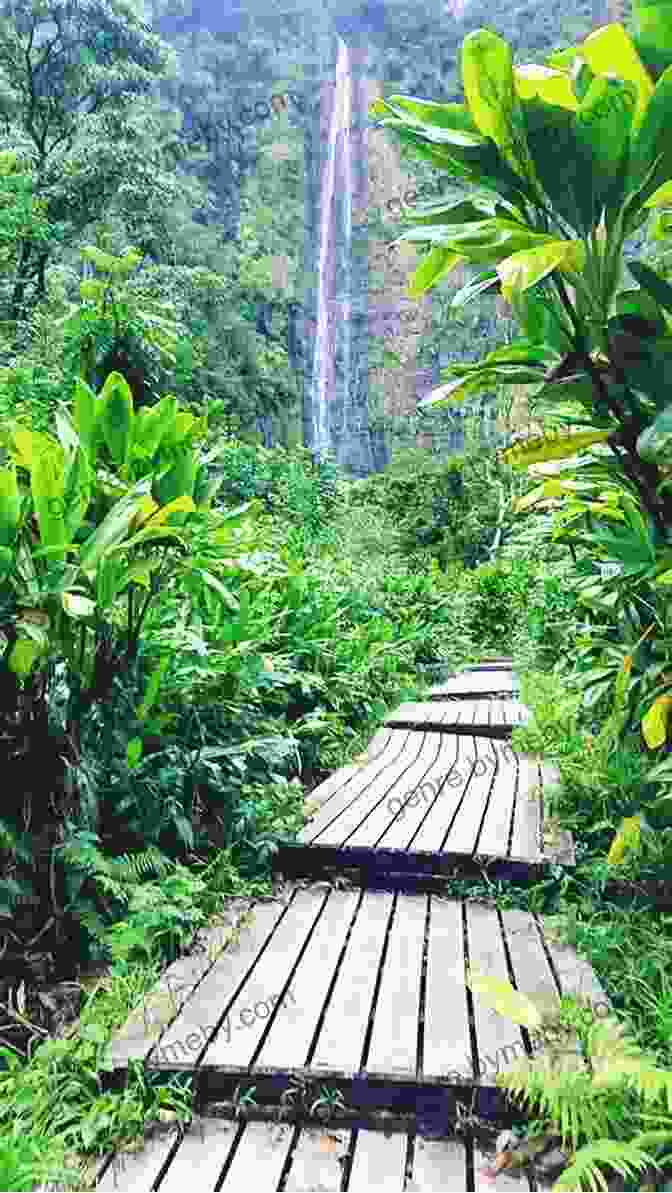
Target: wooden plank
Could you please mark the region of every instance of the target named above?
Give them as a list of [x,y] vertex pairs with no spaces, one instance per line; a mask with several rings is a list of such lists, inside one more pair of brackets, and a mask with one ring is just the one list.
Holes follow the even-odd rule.
[[370,1131],[361,1129],[357,1134],[348,1188],[351,1193],[368,1193],[373,1189],[382,1193],[402,1193],[404,1186],[406,1155],[408,1143],[407,1135],[399,1133],[387,1135],[378,1131]]
[[402,802],[418,787],[436,761],[440,747],[440,740],[434,735],[424,733],[421,737],[420,750],[415,742],[403,773],[399,773],[391,786],[389,776],[384,775],[374,781],[368,788],[366,801],[359,801],[349,807],[329,826],[319,836],[318,844],[376,845],[396,813],[388,808],[389,803],[397,793]]
[[531,713],[529,708],[519,700],[513,699],[509,701],[502,702],[505,722],[510,725],[527,724],[531,718]]
[[540,851],[541,795],[537,762],[533,756],[519,754],[516,783],[516,793],[511,850],[513,856],[527,857],[535,859],[544,857]]
[[[225,950],[230,953],[236,950],[238,930],[246,932],[245,917],[256,913],[254,901],[247,899],[234,899],[218,923],[200,933],[203,949],[179,958],[166,969],[153,990],[144,997],[140,1006],[133,1012],[111,1042],[110,1056],[116,1067],[124,1068],[130,1059],[144,1059],[165,1028],[175,1017],[192,996],[195,989]],[[277,903],[277,916],[281,913],[283,904]]]
[[[511,1053],[525,1055],[520,1029],[491,1008],[477,994],[473,992],[473,1005],[481,1084],[494,1087],[497,1071],[509,1066]],[[487,976],[510,981],[498,918],[495,909],[468,901],[466,906],[468,953],[470,967]],[[503,1057],[507,1058],[502,1066]]]
[[[513,756],[509,751],[498,750],[494,743],[490,743],[491,752],[484,754],[483,761],[489,763],[493,776],[493,786],[488,806],[478,842],[478,852],[487,855],[507,855],[509,851],[508,842],[517,804],[518,769]],[[528,857],[527,853],[519,854],[512,849],[513,856]]]
[[508,670],[477,670],[468,670],[465,674],[450,679],[432,688],[431,693],[433,697],[447,696],[477,695],[484,695],[517,692],[519,689],[512,672]]
[[237,1122],[214,1118],[199,1120],[183,1138],[166,1174],[161,1182],[161,1193],[183,1193],[184,1189],[189,1187],[194,1178],[194,1173],[198,1171],[198,1185],[200,1193],[211,1193],[215,1187],[237,1137],[239,1126]]
[[[337,1193],[341,1188],[343,1171],[341,1162],[347,1153],[350,1140],[350,1131],[324,1131],[305,1129],[300,1134],[285,1187],[286,1193],[313,1193],[317,1190]],[[251,1188],[259,1189],[259,1182],[255,1172],[255,1178]]]
[[422,959],[427,902],[426,897],[410,897],[401,895],[397,900],[377,1002],[369,1053],[364,1066],[368,1073],[397,1074],[414,1078],[417,1070],[417,1053]]
[[542,919],[541,924],[545,942],[561,986],[561,994],[573,994],[589,1000],[593,1006],[607,1008],[611,1005],[608,996],[587,960],[579,956],[575,949],[556,940],[552,932],[544,931]]
[[389,727],[402,722],[420,726],[429,725],[438,725],[447,719],[459,721],[462,710],[458,702],[444,704],[428,701],[410,701],[404,703],[386,718],[385,724]]
[[515,986],[521,992],[542,1001],[550,1008],[559,1007],[559,996],[556,983],[542,944],[539,930],[536,922],[530,914],[521,910],[506,909],[501,912],[507,944],[515,976]]
[[389,750],[373,763],[361,769],[342,790],[337,791],[304,829],[300,838],[305,844],[320,843],[322,834],[340,816],[351,808],[366,807],[370,788],[375,783],[379,783],[384,790],[393,785],[413,761],[414,757],[422,747],[424,738],[407,731],[398,733],[391,739]]
[[[479,849],[479,838],[481,821],[491,798],[490,794],[493,787],[495,758],[491,742],[485,743],[474,738],[477,757],[467,784],[465,796],[457,812],[445,842],[442,845],[442,851],[472,853]],[[507,841],[503,834],[497,852],[505,856],[507,849]],[[485,762],[485,770],[477,765],[479,760]]]
[[465,980],[462,904],[457,900],[446,900],[432,896],[430,906],[430,931],[428,945],[425,1006],[424,1011],[423,1073],[424,1079],[437,1078],[449,1080],[447,1074],[458,1073],[467,1078],[473,1074]]
[[96,1190],[106,1193],[113,1190],[125,1193],[149,1193],[154,1188],[163,1165],[167,1159],[177,1139],[177,1132],[172,1131],[164,1136],[159,1136],[149,1140],[141,1151],[132,1153],[118,1153],[96,1186]]
[[292,987],[300,991],[299,1006],[286,1008],[286,1013],[277,1016],[255,1062],[255,1068],[271,1068],[287,1070],[306,1065],[312,1040],[345,939],[360,896],[355,892],[331,891],[327,904],[292,980]]
[[474,761],[477,757],[475,741],[474,737],[460,736],[454,739],[457,743],[457,761],[441,787],[437,797],[412,840],[412,849],[438,851],[441,847],[461,801],[466,798],[466,792]]
[[352,1076],[360,1071],[363,1048],[377,975],[393,900],[392,894],[366,892],[364,896],[320,1032],[311,1065],[312,1069],[334,1071]]
[[[326,901],[309,890],[298,890],[286,914],[250,973],[231,1000],[232,990],[224,990],[215,995],[210,1008],[201,1005],[204,1019],[216,1023],[217,1012],[227,1011],[228,1028],[221,1028],[203,1056],[203,1065],[231,1068],[249,1067],[262,1037],[268,1030],[270,1018],[265,1018],[257,1013],[257,1006],[267,1002],[270,995],[278,995],[285,986],[299,954]],[[277,1006],[273,1012],[274,1019],[281,1010]],[[299,1005],[293,1014],[301,1014]]]
[[238,1193],[242,1190],[261,1190],[265,1193],[277,1190],[294,1134],[293,1129],[286,1126],[259,1122],[247,1122],[222,1187],[224,1193]]
[[[424,820],[436,802],[445,800],[446,785],[456,769],[460,745],[465,739],[455,736],[435,735],[434,739],[438,748],[437,758],[415,791],[396,796],[392,795],[385,805],[394,813],[387,829],[376,842],[378,848],[411,849],[416,847],[413,841]],[[358,834],[348,843],[352,846],[365,843]]]
[[416,1136],[414,1150],[412,1183],[407,1187],[420,1193],[445,1193],[449,1190],[453,1193],[466,1188],[466,1152],[463,1144],[455,1140],[429,1140]]
[[383,727],[374,737],[359,761],[338,769],[310,793],[310,800],[318,803],[321,810],[334,795],[348,787],[352,780],[361,775],[363,770],[380,760],[383,766],[387,760],[392,761],[395,756],[395,745],[402,746],[401,742],[393,736],[394,732]]
[[286,904],[278,902],[257,905],[253,922],[241,934],[238,942],[227,949],[202,981],[196,993],[183,1007],[180,1013],[150,1053],[148,1059],[149,1066],[160,1065],[176,1068],[193,1068],[211,1030],[216,1025],[229,997],[252,965],[285,911]]

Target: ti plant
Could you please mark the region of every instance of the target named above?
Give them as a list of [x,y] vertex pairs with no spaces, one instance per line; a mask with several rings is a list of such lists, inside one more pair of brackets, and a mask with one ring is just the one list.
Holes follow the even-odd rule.
[[598,29],[579,45],[551,55],[547,65],[514,65],[510,46],[494,32],[478,28],[462,44],[462,76],[466,103],[440,103],[399,95],[375,102],[370,111],[419,156],[467,187],[464,198],[418,204],[408,218],[413,225],[398,238],[428,248],[411,281],[410,294],[421,296],[463,263],[479,270],[452,300],[457,309],[487,291],[498,291],[510,302],[525,335],[474,364],[453,364],[441,374],[443,383],[422,404],[443,406],[503,384],[534,386],[534,408],[570,431],[546,435],[508,448],[503,457],[513,466],[570,458],[598,443],[608,445],[601,465],[605,477],[622,478],[648,517],[659,548],[668,548],[672,531],[672,495],[665,481],[665,464],[672,456],[672,408],[667,391],[672,377],[672,286],[641,260],[627,263],[635,284],[625,279],[624,244],[651,216],[660,237],[672,197],[672,17],[664,6],[634,3],[635,37],[617,23]]

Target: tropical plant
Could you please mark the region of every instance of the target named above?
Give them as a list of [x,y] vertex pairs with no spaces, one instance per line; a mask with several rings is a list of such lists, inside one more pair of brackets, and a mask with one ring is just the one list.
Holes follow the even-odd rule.
[[504,457],[515,466],[571,457],[597,443],[606,443],[616,459],[601,465],[607,477],[625,476],[650,519],[658,542],[665,545],[672,522],[672,499],[662,473],[668,422],[667,376],[672,363],[672,288],[642,261],[627,263],[639,289],[624,281],[624,244],[649,216],[665,210],[672,200],[672,157],[669,153],[672,69],[659,67],[669,53],[664,22],[652,22],[651,13],[661,8],[634,3],[638,32],[634,41],[618,23],[596,30],[580,45],[550,56],[547,66],[514,66],[511,48],[501,37],[483,28],[468,35],[462,45],[462,74],[466,104],[441,104],[399,95],[375,102],[370,110],[419,156],[462,183],[478,187],[459,201],[419,204],[409,219],[415,226],[398,238],[429,247],[412,280],[412,293],[425,293],[461,263],[481,269],[454,298],[455,309],[493,288],[511,302],[525,335],[476,364],[451,365],[441,376],[449,381],[424,400],[427,405],[451,403],[500,384],[534,385],[533,406],[570,430],[510,447]]

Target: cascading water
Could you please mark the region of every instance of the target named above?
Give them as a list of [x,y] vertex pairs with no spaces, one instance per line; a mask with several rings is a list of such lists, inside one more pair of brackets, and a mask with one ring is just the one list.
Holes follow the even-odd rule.
[[339,37],[335,92],[329,128],[328,149],[321,187],[318,291],[317,296],[317,320],[313,364],[313,448],[318,459],[332,446],[328,414],[328,372],[334,347],[330,331],[329,313],[332,284],[335,269],[336,247],[332,242],[335,222],[333,216],[337,183],[343,196],[343,252],[345,295],[338,305],[345,332],[345,383],[348,387],[350,379],[350,342],[349,329],[351,310],[350,294],[352,237],[352,163],[349,134],[352,116],[351,76],[348,49]]

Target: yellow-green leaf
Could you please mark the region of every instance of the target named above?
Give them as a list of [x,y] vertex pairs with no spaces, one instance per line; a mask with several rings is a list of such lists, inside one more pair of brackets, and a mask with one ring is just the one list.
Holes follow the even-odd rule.
[[165,523],[171,514],[179,512],[194,512],[196,508],[193,498],[187,495],[183,495],[176,498],[161,508],[159,512],[151,520],[151,527]]
[[424,258],[419,266],[411,276],[408,285],[408,295],[412,298],[419,298],[457,267],[465,259],[444,246],[435,246]]
[[672,696],[664,695],[657,698],[642,720],[641,725],[642,733],[647,746],[651,749],[655,749],[664,744],[667,736],[667,728]]
[[532,177],[531,164],[523,130],[522,112],[514,83],[512,50],[504,39],[492,31],[480,28],[467,35],[462,43],[461,60],[463,88],[469,111],[479,131],[494,141],[504,158],[514,169],[528,178]]
[[662,184],[654,193],[643,205],[645,208],[666,207],[672,207],[672,180]]
[[634,119],[638,121],[653,94],[654,86],[651,78],[644,66],[632,40],[621,24],[611,24],[598,29],[588,36],[578,51],[596,75],[604,75],[615,74],[618,78],[634,83],[638,93]]
[[20,515],[21,501],[15,468],[2,468],[0,472],[0,545],[7,547],[14,543]]
[[43,648],[36,642],[29,638],[18,638],[13,647],[8,660],[10,670],[23,679],[30,674],[36,661],[43,652]]
[[467,985],[491,1007],[500,1014],[518,1024],[532,1029],[540,1027],[542,1023],[542,1015],[534,1003],[523,994],[515,990],[510,982],[476,972],[472,967],[467,979]]
[[516,252],[497,265],[497,271],[502,284],[502,295],[509,302],[514,294],[524,292],[559,267],[563,271],[581,272],[585,263],[585,247],[580,240],[556,240],[538,247]]
[[531,438],[523,443],[513,445],[502,453],[505,462],[515,468],[525,468],[532,464],[548,462],[554,460],[570,458],[590,446],[607,440],[611,432],[598,430],[559,435],[552,434]]
[[514,80],[517,93],[521,99],[532,99],[538,97],[549,103],[575,111],[579,105],[569,79],[565,73],[546,66],[531,63],[514,67]]
[[624,819],[618,832],[612,842],[607,859],[610,865],[621,864],[626,855],[630,851],[638,849],[641,841],[641,816],[632,816]]
[[515,512],[520,512],[532,506],[542,499],[558,497],[567,494],[572,494],[575,489],[575,484],[571,482],[564,482],[556,478],[551,478],[540,486],[536,488],[526,495],[519,499],[515,507]]
[[17,427],[12,431],[10,451],[17,464],[29,471],[33,468],[34,463],[38,456],[44,452],[60,448],[57,440],[47,435],[21,427]]

